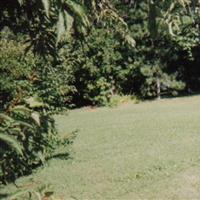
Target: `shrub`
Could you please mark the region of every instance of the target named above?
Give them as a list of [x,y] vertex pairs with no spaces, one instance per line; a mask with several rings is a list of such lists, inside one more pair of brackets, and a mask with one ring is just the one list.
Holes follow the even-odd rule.
[[164,71],[165,69],[164,67],[158,66],[158,63],[155,63],[155,65],[148,64],[140,68],[141,73],[144,78],[144,82],[141,86],[140,90],[143,97],[159,97],[159,99],[161,95],[177,95],[179,91],[182,91],[185,87],[185,86],[184,82],[177,80],[176,74],[170,74]]
[[96,105],[103,106],[107,105],[111,96],[112,92],[112,85],[103,77],[100,78],[94,81],[90,81],[87,86],[85,90],[85,93],[84,98],[85,98],[91,101],[93,105]]
[[132,103],[136,104],[139,103],[140,100],[135,96],[127,95],[113,95],[110,99],[109,103],[108,104],[109,107],[116,107],[122,104],[128,103]]
[[[0,53],[0,71],[1,75],[0,84],[0,182],[4,182],[13,180],[19,176],[25,174],[30,173],[34,167],[42,163],[51,156],[56,148],[62,144],[69,144],[70,140],[66,139],[63,140],[59,137],[55,127],[55,123],[52,114],[66,108],[70,103],[70,92],[72,93],[72,87],[67,83],[70,83],[71,77],[67,74],[67,70],[62,66],[57,63],[55,65],[51,60],[48,61],[35,55],[30,51],[25,54],[26,46],[24,43],[24,38],[20,36],[14,36],[8,29],[5,35],[4,31],[0,33],[0,47],[2,51]],[[32,97],[32,98],[27,99],[27,97]]]
[[18,176],[26,174],[31,172],[34,167],[44,162],[48,158],[52,155],[56,148],[61,145],[65,145],[70,143],[70,138],[61,139],[58,134],[55,127],[55,123],[53,118],[48,110],[48,105],[43,103],[40,99],[31,97],[33,98],[26,99],[23,104],[16,105],[16,106],[9,110],[9,112],[0,114],[0,178],[0,182],[6,183],[7,180],[15,180]]
[[6,34],[4,31],[0,32],[0,46],[1,50],[0,55],[0,71],[1,75],[0,84],[0,110],[6,110],[10,106],[14,105],[23,98],[27,96],[32,96],[36,95],[42,98],[45,103],[48,103],[52,111],[57,111],[70,106],[71,101],[71,97],[74,91],[74,87],[72,85],[73,78],[65,65],[59,65],[59,63],[54,63],[51,58],[49,61],[35,55],[30,51],[26,52],[27,45],[24,42],[24,38],[21,36],[16,36],[11,32],[7,29]]
[[107,27],[100,27],[95,29],[92,29],[90,35],[85,38],[85,42],[76,41],[62,49],[61,58],[62,56],[62,61],[61,65],[64,65],[70,72],[73,80],[74,90],[72,102],[77,106],[90,105],[106,105],[109,101],[112,94],[120,92],[121,88],[121,82],[123,82],[124,76],[126,70],[124,67],[122,62],[124,62],[122,56],[120,52],[121,45],[120,40],[115,39],[116,36],[113,33],[111,28]]
[[0,42],[0,72],[1,76],[0,83],[0,108],[1,110],[5,109],[12,104],[13,99],[17,100],[23,96],[27,95],[32,91],[31,84],[33,76],[33,69],[36,65],[34,55],[30,53],[28,53],[25,57],[24,54],[25,45],[20,42],[15,41],[13,40],[1,39]]
[[48,104],[51,111],[53,111],[57,112],[65,110],[70,107],[71,107],[72,103],[71,103],[73,92],[74,94],[75,89],[73,85],[72,84],[74,78],[73,77],[66,66],[57,64],[58,65],[52,65],[52,63],[48,62],[46,62],[42,60],[37,66],[38,66],[35,71],[35,74],[37,78],[35,80],[32,84],[33,90],[33,94],[35,94],[41,98],[42,98],[44,102]]

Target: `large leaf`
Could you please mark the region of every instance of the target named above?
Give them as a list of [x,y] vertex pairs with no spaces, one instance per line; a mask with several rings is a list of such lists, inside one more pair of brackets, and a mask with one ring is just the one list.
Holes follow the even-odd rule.
[[131,47],[135,47],[136,45],[136,41],[129,35],[131,34],[126,34],[124,40],[125,38],[125,40]]
[[18,2],[20,5],[21,7],[23,5],[24,1],[25,0],[18,0]]
[[66,0],[63,6],[64,10],[76,21],[76,27],[77,25],[76,29],[77,28],[79,27],[77,26],[88,27],[90,26],[90,22],[88,17],[88,13],[87,12],[85,8],[84,10],[84,5],[82,5],[71,0]]
[[57,41],[58,43],[61,39],[61,38],[65,31],[65,29],[64,16],[63,17],[64,13],[60,11],[59,13],[57,25]]
[[40,114],[37,112],[33,112],[31,115],[31,116],[35,123],[39,126],[41,125],[40,118]]
[[8,146],[14,150],[15,150],[15,152],[22,156],[23,156],[23,148],[22,146],[14,137],[4,133],[0,132],[0,141],[2,141],[8,145]]
[[25,100],[25,101],[29,106],[31,108],[43,108],[48,107],[48,105],[42,102],[42,100],[38,97],[31,97]]
[[49,0],[42,0],[42,1],[44,8],[45,11],[47,16],[49,17],[50,4]]
[[19,113],[25,115],[30,116],[32,111],[28,108],[22,105],[18,105],[20,106],[14,106],[16,107],[12,108],[12,112],[17,113]]
[[11,122],[14,120],[12,118],[5,114],[1,113],[0,114],[0,122]]

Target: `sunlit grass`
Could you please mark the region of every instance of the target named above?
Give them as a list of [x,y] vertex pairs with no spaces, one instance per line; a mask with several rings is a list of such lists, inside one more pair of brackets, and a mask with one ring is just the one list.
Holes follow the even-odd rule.
[[[17,183],[22,185],[32,181],[36,183],[48,183],[52,185],[56,193],[64,199],[146,199],[150,198],[155,199],[177,199],[200,198],[200,171],[198,167],[200,163],[200,96],[179,98],[136,104],[128,104],[115,108],[81,109],[70,111],[68,116],[57,116],[56,118],[59,129],[61,133],[67,133],[79,129],[78,135],[73,145],[72,159],[65,160],[57,158],[49,161],[48,165],[38,170],[32,176],[19,179]],[[11,185],[1,190],[10,192],[14,190],[14,186]],[[199,179],[192,181],[188,185],[188,177],[192,176],[199,177]]]

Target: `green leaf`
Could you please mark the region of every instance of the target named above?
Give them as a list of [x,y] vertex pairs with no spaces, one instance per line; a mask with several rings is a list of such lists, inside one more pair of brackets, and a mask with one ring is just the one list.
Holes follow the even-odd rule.
[[15,152],[22,156],[23,156],[23,148],[19,142],[12,136],[8,135],[4,133],[1,133],[0,131],[0,141],[2,141],[6,143],[9,147],[15,150]]
[[15,122],[16,124],[21,126],[24,127],[32,129],[34,129],[34,127],[29,123],[19,120],[15,120]]
[[58,16],[57,29],[57,41],[58,43],[61,39],[61,38],[65,31],[65,26],[63,13],[64,12],[60,11]]
[[44,103],[43,103],[41,99],[37,97],[31,97],[25,100],[25,101],[29,106],[31,108],[41,108],[48,107],[48,105]]
[[37,112],[33,112],[31,115],[32,119],[35,121],[38,126],[40,126],[41,125],[40,120],[40,114]]
[[25,0],[18,0],[18,2],[20,5],[21,7],[23,5],[24,1]]
[[50,4],[49,0],[42,0],[42,1],[44,8],[44,9],[46,13],[47,17],[49,17]]
[[20,106],[15,106],[12,110],[12,112],[19,113],[27,115],[31,116],[30,115],[32,111],[28,108],[22,105],[18,105]]
[[6,122],[4,121],[9,121],[9,122],[13,121],[13,119],[7,115],[2,113],[0,113],[0,119],[1,123],[2,121]]
[[77,19],[79,22],[80,23],[84,26],[87,27],[89,27],[90,23],[88,18],[87,15],[87,14],[83,6],[84,5],[81,5],[73,1],[69,0],[67,0],[65,3],[66,12],[67,10],[68,12],[68,8],[73,14],[73,16],[72,17]]
[[135,47],[136,46],[136,42],[128,33],[125,37],[125,41],[132,47]]

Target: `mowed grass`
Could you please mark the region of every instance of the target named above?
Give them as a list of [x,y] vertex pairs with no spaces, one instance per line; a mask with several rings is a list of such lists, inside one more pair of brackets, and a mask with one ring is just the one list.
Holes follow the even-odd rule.
[[[67,133],[79,129],[78,135],[73,145],[73,149],[72,158],[67,160],[58,158],[51,159],[46,166],[39,169],[31,176],[19,179],[16,183],[22,186],[31,182],[39,184],[47,183],[52,185],[58,197],[65,199],[72,199],[200,199],[200,96],[193,97],[175,98],[137,104],[128,104],[115,108],[81,109],[70,111],[68,116],[57,116],[56,119],[60,133]],[[5,192],[10,192],[15,190],[14,185],[9,185],[1,190]]]

